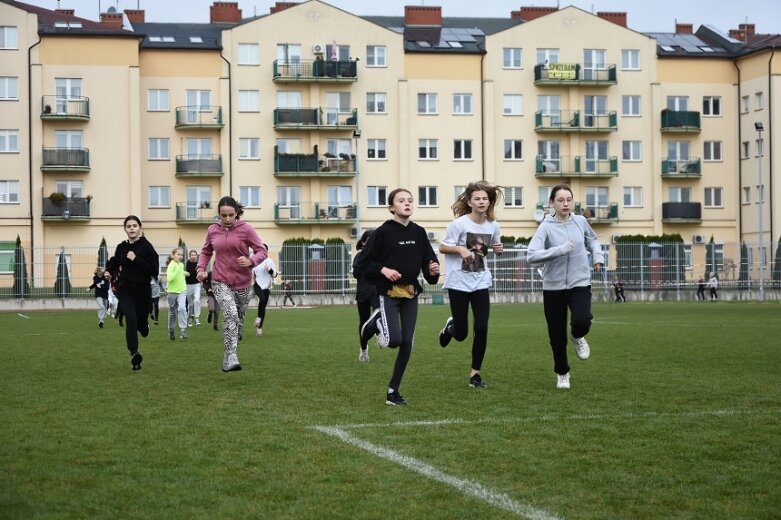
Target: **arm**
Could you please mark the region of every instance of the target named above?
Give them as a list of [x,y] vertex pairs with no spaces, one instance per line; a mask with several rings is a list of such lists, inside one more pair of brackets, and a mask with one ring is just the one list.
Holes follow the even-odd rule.
[[257,266],[266,259],[268,255],[262,241],[256,231],[251,227],[247,228],[246,242],[253,252],[253,254],[250,260],[252,267]]
[[424,230],[421,227],[421,235],[426,239],[423,241],[424,247],[424,253],[421,268],[424,278],[430,285],[434,285],[439,281],[440,271],[438,260]]
[[604,264],[604,254],[600,243],[597,236],[586,219],[582,217],[586,232],[584,233],[585,241],[585,247],[591,253],[595,272],[600,272]]
[[569,240],[557,246],[546,248],[547,235],[544,222],[536,231],[531,241],[527,250],[527,261],[531,264],[541,264],[553,259],[563,256],[574,250],[574,243]]
[[213,247],[211,241],[211,226],[206,235],[205,240],[200,253],[198,263],[196,268],[197,272],[197,280],[202,281],[207,277],[206,269],[210,261],[213,254]]

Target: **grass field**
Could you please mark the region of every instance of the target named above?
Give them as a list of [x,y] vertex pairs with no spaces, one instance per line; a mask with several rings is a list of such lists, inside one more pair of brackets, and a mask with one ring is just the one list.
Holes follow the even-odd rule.
[[781,514],[781,366],[778,303],[632,303],[595,305],[590,359],[584,363],[570,353],[572,390],[556,390],[541,305],[494,305],[483,377],[489,389],[469,389],[470,343],[453,343],[445,350],[435,340],[448,312],[447,306],[421,306],[415,349],[401,389],[410,406],[386,407],[383,399],[396,351],[372,349],[368,366],[357,362],[356,307],[270,310],[262,339],[248,333],[238,350],[244,371],[223,374],[220,335],[205,324],[191,329],[188,341],[168,341],[162,322],[142,344],[143,371],[131,372],[122,329],[112,321],[99,330],[94,312],[0,314],[0,423],[0,518],[408,518],[731,519],[779,518]]

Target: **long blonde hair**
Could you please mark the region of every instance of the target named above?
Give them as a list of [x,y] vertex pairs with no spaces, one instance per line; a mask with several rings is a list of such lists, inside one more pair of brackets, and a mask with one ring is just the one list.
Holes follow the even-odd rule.
[[482,180],[469,183],[466,187],[465,191],[458,197],[451,207],[455,217],[459,217],[471,213],[472,209],[468,204],[474,191],[484,191],[488,195],[489,201],[489,205],[486,214],[487,219],[491,221],[496,220],[495,215],[495,206],[499,198],[504,197],[501,188]]

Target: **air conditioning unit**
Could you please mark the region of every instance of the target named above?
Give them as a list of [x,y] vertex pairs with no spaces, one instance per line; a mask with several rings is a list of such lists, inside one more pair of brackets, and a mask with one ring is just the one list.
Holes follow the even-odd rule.
[[351,227],[350,230],[350,237],[353,238],[357,238],[358,236],[358,231],[359,231],[357,227]]
[[324,54],[326,51],[326,44],[313,44],[312,49],[313,54]]
[[618,241],[622,236],[623,235],[617,234],[613,234],[611,237],[611,242],[615,245]]
[[435,232],[428,232],[427,235],[428,235],[428,239],[431,241],[437,240],[437,233]]
[[705,243],[705,236],[700,234],[695,234],[692,240],[694,244],[701,244]]

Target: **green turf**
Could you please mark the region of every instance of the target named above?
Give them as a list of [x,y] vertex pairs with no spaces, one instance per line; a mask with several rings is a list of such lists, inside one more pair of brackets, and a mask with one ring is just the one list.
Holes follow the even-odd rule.
[[421,306],[414,353],[401,388],[410,406],[386,407],[383,399],[396,351],[371,349],[369,365],[357,363],[356,307],[270,310],[262,339],[248,333],[238,352],[244,371],[226,374],[221,371],[221,336],[206,324],[190,329],[190,340],[169,342],[162,322],[141,345],[145,360],[141,372],[131,372],[122,329],[111,321],[100,331],[94,312],[0,313],[0,425],[0,518],[518,518],[511,506],[509,511],[312,428],[337,425],[353,437],[429,465],[453,481],[459,479],[555,517],[575,519],[706,518],[744,519],[777,518],[781,509],[781,425],[781,365],[777,303],[706,303],[596,304],[590,341],[593,357],[584,363],[570,354],[572,390],[557,391],[541,305],[494,305],[483,374],[488,390],[469,389],[470,343],[455,343],[441,350],[435,338],[449,312],[446,306]]

